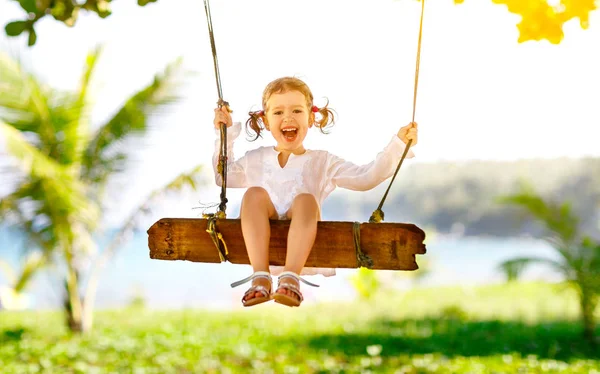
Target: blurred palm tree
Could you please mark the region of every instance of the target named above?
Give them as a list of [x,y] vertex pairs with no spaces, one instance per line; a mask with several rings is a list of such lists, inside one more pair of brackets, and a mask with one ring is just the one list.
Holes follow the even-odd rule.
[[[64,305],[68,325],[72,331],[85,331],[91,329],[95,292],[100,268],[117,250],[123,239],[134,229],[139,218],[165,194],[186,187],[195,188],[199,180],[199,166],[177,177],[165,186],[151,193],[145,202],[135,209],[105,249],[98,251],[93,236],[100,231],[99,223],[108,209],[106,188],[109,181],[127,173],[132,150],[140,147],[131,146],[150,132],[149,119],[177,101],[178,75],[181,71],[180,59],[168,65],[162,73],[155,76],[151,83],[129,98],[113,117],[99,126],[91,126],[90,116],[92,105],[89,93],[90,82],[101,51],[100,47],[88,55],[78,89],[74,92],[63,92],[44,85],[34,74],[27,72],[21,64],[5,55],[0,54],[0,139],[5,139],[5,147],[12,161],[11,166],[2,178],[9,181],[11,188],[8,194],[0,197],[0,216],[4,222],[15,225],[27,235],[31,247],[40,250],[44,257],[60,263],[64,271],[65,296]],[[88,278],[87,286],[82,284],[84,263],[97,253],[100,257]]]
[[6,261],[0,259],[0,274],[4,275],[8,282],[8,286],[0,287],[0,309],[13,310],[22,310],[27,308],[29,303],[25,291],[27,287],[31,282],[36,272],[46,265],[47,259],[40,251],[29,252],[19,270],[13,267]]
[[523,257],[513,259],[503,262],[500,266],[510,280],[514,280],[530,265],[534,263],[541,263],[549,266],[563,275],[568,284],[575,288],[578,292],[585,338],[596,343],[594,336],[596,326],[594,313],[599,301],[600,291],[600,243],[580,232],[578,217],[573,214],[569,203],[558,203],[546,201],[529,186],[523,185],[517,194],[500,197],[500,202],[520,207],[530,216],[543,225],[546,234],[544,238],[557,252],[558,256],[556,260],[552,259],[532,257]]

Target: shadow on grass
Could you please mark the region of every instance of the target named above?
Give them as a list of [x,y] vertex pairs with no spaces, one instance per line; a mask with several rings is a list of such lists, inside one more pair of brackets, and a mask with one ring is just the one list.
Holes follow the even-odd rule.
[[17,341],[21,340],[23,335],[27,332],[27,330],[23,328],[17,328],[19,329],[6,330],[0,331],[0,343],[13,341]]
[[352,332],[345,333],[298,337],[291,344],[297,345],[301,344],[312,350],[326,350],[329,354],[352,355],[366,355],[368,346],[381,345],[381,357],[389,357],[404,354],[416,354],[439,353],[448,357],[459,356],[471,357],[518,353],[524,356],[532,354],[541,358],[562,360],[567,361],[571,359],[600,359],[600,347],[592,345],[582,339],[581,330],[578,324],[570,322],[555,322],[533,325],[516,322],[492,321],[463,321],[459,319],[411,319],[402,321],[392,320],[379,320],[367,325],[355,325]]

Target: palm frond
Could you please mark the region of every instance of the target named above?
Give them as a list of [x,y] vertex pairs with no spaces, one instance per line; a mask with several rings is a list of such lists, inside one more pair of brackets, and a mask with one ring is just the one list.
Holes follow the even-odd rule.
[[27,240],[26,248],[39,249],[45,251],[49,251],[55,248],[56,244],[52,236],[43,235],[46,230],[43,224],[35,216],[37,207],[31,206],[36,204],[30,194],[34,189],[30,188],[30,184],[21,184],[17,189],[0,200],[0,212],[4,223],[17,228],[24,233]]
[[547,202],[530,187],[523,183],[519,192],[515,194],[506,196],[502,196],[498,199],[501,203],[519,206],[523,208],[539,222],[541,223],[550,234],[555,235],[565,244],[573,243],[577,238],[579,219],[572,213],[572,209],[568,203],[559,204]]
[[42,153],[35,147],[30,144],[20,131],[0,120],[0,133],[5,139],[7,151],[17,160],[23,173],[42,179],[68,180],[72,179],[65,167],[57,163]]
[[26,258],[19,274],[17,274],[17,270],[12,267],[9,263],[1,259],[0,260],[0,273],[3,273],[13,291],[20,293],[26,288],[37,271],[47,263],[47,257],[40,251],[28,253]]
[[178,192],[185,188],[197,189],[199,182],[199,176],[203,167],[202,165],[197,165],[189,171],[181,174],[174,178],[173,180],[163,187],[159,189],[154,191],[150,196],[154,198],[162,196],[172,192]]
[[582,242],[582,247],[588,251],[588,257],[590,264],[590,268],[594,269],[594,271],[598,273],[600,278],[600,242],[595,241],[588,237],[585,237]]
[[185,188],[189,188],[195,190],[199,186],[202,165],[197,165],[189,171],[181,174],[176,177],[171,181],[162,187],[150,193],[145,201],[135,208],[132,213],[127,219],[109,246],[109,252],[116,246],[122,242],[122,238],[124,237],[134,229],[140,217],[147,214],[151,211],[151,207],[159,204],[159,200],[170,193],[179,192]]
[[63,164],[72,163],[82,151],[83,146],[76,147],[81,141],[82,136],[79,124],[82,108],[73,94],[56,90],[44,85],[35,75],[24,70],[22,65],[4,55],[0,55],[0,85],[3,89],[0,95],[0,119],[25,135],[30,143],[34,145],[43,153]]
[[150,211],[152,206],[158,205],[158,200],[168,194],[181,191],[185,188],[197,189],[200,180],[202,165],[197,165],[188,172],[180,174],[164,186],[156,190],[149,194],[146,200],[133,210],[132,214],[126,219],[121,227],[110,242],[106,249],[103,250],[99,259],[95,262],[89,278],[85,297],[86,303],[84,307],[90,311],[93,306],[93,296],[95,293],[101,269],[116,252],[123,243],[125,239],[135,228],[139,219]]
[[[20,63],[5,54],[0,54],[0,84],[4,89],[0,98],[0,118],[10,123],[42,126],[47,126],[52,123],[49,121],[50,113],[48,106],[48,99],[47,90],[39,80],[32,74],[26,71]],[[27,130],[42,134],[46,133],[50,134],[54,132],[52,129],[31,128]]]
[[22,292],[29,284],[36,272],[46,265],[47,261],[47,257],[40,252],[31,252],[27,257],[23,265],[21,272],[15,282],[13,288],[17,292]]
[[80,80],[79,87],[76,93],[72,95],[73,102],[68,105],[62,105],[63,110],[57,111],[61,116],[63,126],[61,126],[62,136],[61,153],[67,162],[76,164],[79,172],[81,171],[80,165],[86,149],[91,138],[90,103],[88,99],[89,86],[102,49],[101,47],[97,47],[87,55],[84,70]]
[[545,264],[559,271],[564,274],[565,270],[564,266],[561,263],[551,259],[539,257],[522,257],[520,258],[516,258],[502,262],[499,267],[504,273],[509,281],[517,280],[528,267],[535,263]]
[[65,201],[58,197],[53,188],[45,185],[47,181],[37,179],[21,184],[10,194],[0,201],[0,206],[5,214],[8,208],[7,214],[3,216],[5,222],[15,227],[26,235],[27,241],[25,249],[30,250],[38,249],[46,253],[50,252],[59,247],[61,242],[72,241],[72,221],[87,220],[76,207],[72,206],[72,201]]
[[149,130],[149,118],[176,101],[177,101],[176,88],[178,88],[178,77],[181,72],[181,59],[169,64],[162,74],[155,75],[152,83],[138,92],[130,98],[126,102],[106,124],[100,127],[85,151],[82,176],[86,180],[97,183],[104,182],[109,175],[123,167],[128,155],[131,151],[123,146],[126,140],[136,135],[143,135]]
[[102,52],[103,46],[98,46],[86,56],[86,59],[84,71],[80,80],[80,85],[78,91],[78,102],[84,104],[87,100],[88,91],[92,76],[100,56]]
[[[70,224],[68,220],[82,220],[86,222],[93,222],[97,216],[97,207],[92,205],[86,195],[86,187],[73,174],[72,170],[58,163],[54,160],[46,156],[28,142],[19,131],[0,121],[0,132],[6,140],[6,149],[18,163],[23,175],[27,175],[29,182],[16,189],[17,193],[12,196],[12,205],[17,204],[17,208],[21,210],[23,201],[38,202],[33,218],[36,214],[47,217],[52,225],[56,225],[65,220],[65,225]],[[28,213],[23,216],[28,217]]]
[[19,63],[4,53],[0,53],[0,92],[3,92],[0,96],[0,108],[6,108],[17,112],[21,111],[25,115],[27,108],[27,91],[26,74]]

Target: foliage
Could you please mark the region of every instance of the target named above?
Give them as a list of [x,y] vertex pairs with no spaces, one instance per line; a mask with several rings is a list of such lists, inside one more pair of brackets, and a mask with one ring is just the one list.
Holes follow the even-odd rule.
[[238,373],[453,373],[591,373],[600,370],[600,353],[579,338],[579,326],[572,322],[576,317],[576,296],[556,284],[514,284],[469,289],[453,288],[417,289],[400,298],[395,294],[381,294],[374,300],[341,304],[305,305],[295,310],[273,303],[233,312],[124,310],[99,312],[97,327],[92,334],[78,336],[68,335],[58,322],[60,315],[50,312],[4,313],[0,321],[0,365],[4,373],[51,372]]
[[[506,6],[510,12],[521,16],[521,20],[517,27],[520,35],[518,40],[520,43],[532,40],[545,40],[558,45],[563,39],[563,27],[565,23],[577,17],[582,28],[587,29],[589,25],[589,13],[597,8],[596,0],[563,0],[552,6],[545,0],[492,0],[493,3]],[[48,15],[68,26],[74,26],[80,11],[87,11],[97,14],[100,18],[105,18],[111,15],[110,4],[112,0],[87,0],[83,2],[74,0],[13,0],[19,2],[22,9],[27,13],[27,17],[23,20],[12,21],[5,26],[5,31],[8,36],[17,36],[28,32],[28,46],[36,44],[37,36],[34,26],[40,19]],[[137,0],[139,6],[143,6],[157,0]],[[465,0],[452,0],[457,4],[461,4]]]
[[431,259],[426,256],[418,259],[419,270],[411,271],[389,271],[373,270],[363,267],[359,268],[355,273],[350,276],[349,280],[359,298],[363,300],[368,300],[372,299],[381,293],[390,290],[397,289],[396,284],[400,283],[416,285],[430,275],[432,271],[432,264]]
[[[538,0],[491,0],[495,4],[507,6],[508,11],[521,17],[521,21],[516,25],[519,32],[519,43],[522,43],[533,40],[546,40],[553,44],[558,44],[562,41],[564,36],[563,29],[565,23],[579,17],[579,24],[582,29],[587,29],[589,25],[590,13],[598,8],[595,0],[562,0],[558,1]],[[462,4],[466,0],[453,0],[457,4]]]
[[597,9],[596,0],[561,0],[555,5],[549,5],[547,0],[491,0],[495,3],[507,6],[509,12],[516,14],[521,16],[521,21],[517,26],[519,33],[519,42],[546,40],[554,44],[559,44],[562,40],[564,36],[563,29],[565,23],[578,17],[580,26],[584,29],[589,28],[589,16],[590,12]]
[[15,310],[26,309],[28,306],[28,301],[24,291],[31,282],[36,272],[47,264],[47,257],[39,251],[35,251],[27,254],[19,270],[15,269],[6,261],[0,259],[0,272],[8,281],[8,286],[0,287],[0,309]]
[[351,283],[359,297],[363,299],[369,299],[373,297],[381,288],[381,281],[378,279],[377,272],[364,267],[361,267],[354,273],[350,279]]
[[[529,41],[535,41],[546,40],[554,44],[558,44],[563,40],[564,34],[563,30],[564,24],[577,18],[582,29],[587,29],[589,26],[589,13],[597,9],[597,0],[561,0],[557,1],[539,0],[491,0],[495,4],[506,6],[508,11],[521,17],[521,21],[516,25],[519,32],[518,42],[521,43]],[[464,3],[465,0],[453,0],[458,4]]]
[[[35,30],[35,24],[41,19],[46,16],[50,16],[66,25],[70,27],[74,26],[81,11],[87,11],[97,14],[100,18],[105,18],[111,15],[110,4],[113,0],[85,0],[84,2],[73,0],[13,0],[18,2],[27,15],[25,19],[10,22],[5,27],[5,31],[8,36],[17,36],[23,33],[28,33],[28,45],[31,46],[35,44],[37,40],[37,34]],[[157,0],[137,0],[139,6],[143,6]]]
[[542,263],[548,265],[561,274],[578,292],[581,308],[582,320],[584,327],[584,334],[586,338],[593,339],[595,328],[594,312],[598,304],[600,293],[600,242],[596,241],[583,233],[579,226],[579,219],[573,213],[569,204],[546,201],[536,193],[534,189],[528,186],[524,185],[519,193],[503,197],[499,200],[504,203],[516,206],[523,210],[544,227],[544,239],[557,251],[558,259],[521,257],[505,261],[501,266],[511,278],[517,277],[519,273],[529,265],[535,263]]
[[6,196],[0,196],[0,211],[3,223],[10,223],[22,230],[31,241],[28,247],[40,249],[49,259],[57,261],[66,269],[64,282],[66,296],[64,303],[69,325],[75,330],[83,330],[91,327],[91,311],[99,272],[102,265],[116,252],[124,237],[134,229],[138,220],[167,193],[187,187],[195,188],[199,175],[200,166],[176,177],[173,181],[151,193],[143,203],[134,209],[114,238],[102,252],[88,280],[87,289],[81,283],[83,264],[97,253],[93,236],[101,231],[99,224],[108,209],[106,189],[109,182],[125,174],[130,166],[128,160],[136,148],[131,142],[142,140],[151,130],[150,118],[161,113],[175,101],[180,69],[180,59],[171,64],[145,87],[126,100],[108,121],[92,128],[90,115],[92,106],[88,89],[101,49],[99,48],[88,55],[78,90],[74,92],[61,92],[46,85],[16,62],[4,55],[0,55],[0,86],[8,88],[0,93],[0,133],[6,141],[6,149],[16,166],[3,173],[3,179],[15,186]]

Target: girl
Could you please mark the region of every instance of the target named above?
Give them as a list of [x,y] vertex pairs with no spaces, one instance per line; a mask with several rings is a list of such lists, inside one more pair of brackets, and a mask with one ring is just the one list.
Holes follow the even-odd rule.
[[[227,107],[215,108],[214,126],[217,130],[223,123],[228,127],[227,186],[235,188],[247,188],[241,203],[241,223],[244,240],[254,272],[251,276],[231,285],[234,287],[251,280],[253,284],[242,297],[242,304],[249,307],[272,299],[287,306],[299,306],[304,299],[298,285],[300,280],[309,283],[299,277],[315,240],[322,202],[337,187],[363,191],[374,188],[393,174],[408,141],[412,139],[412,146],[417,144],[417,123],[411,123],[401,128],[372,163],[361,166],[355,165],[325,151],[304,149],[303,142],[310,128],[316,126],[323,132],[326,127],[334,122],[333,112],[326,106],[318,109],[313,103],[313,96],[308,86],[298,78],[284,77],[269,83],[263,92],[262,101],[263,110],[249,113],[250,117],[246,123],[246,132],[256,140],[265,129],[271,133],[277,144],[270,147],[262,147],[248,152],[238,160],[233,159],[233,141],[240,135],[241,127],[239,123],[233,124]],[[273,293],[268,258],[270,235],[270,219],[290,219],[285,267],[279,277],[277,290]],[[221,176],[217,170],[220,142],[217,138],[213,162],[216,184],[222,186]],[[410,150],[406,157],[415,157]]]

